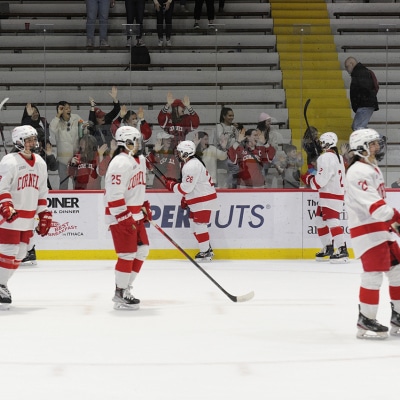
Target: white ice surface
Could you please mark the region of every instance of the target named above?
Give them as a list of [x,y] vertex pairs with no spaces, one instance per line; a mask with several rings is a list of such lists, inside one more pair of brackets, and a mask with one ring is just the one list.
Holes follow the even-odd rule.
[[[333,265],[302,260],[290,261],[215,261],[211,264],[202,264],[209,274],[229,292],[237,296],[255,290],[255,299],[245,303],[233,303],[208,279],[187,260],[146,261],[135,283],[135,296],[141,299],[141,309],[137,311],[113,311],[111,300],[114,288],[114,261],[39,261],[37,267],[20,267],[9,282],[14,302],[10,311],[0,311],[0,397],[5,400],[99,400],[130,399],[134,400],[247,399],[301,399],[314,400],[395,398],[398,394],[400,339],[391,337],[383,341],[356,340],[356,328],[360,264],[353,260],[349,265]],[[384,280],[378,321],[389,324],[390,310],[386,280]]]

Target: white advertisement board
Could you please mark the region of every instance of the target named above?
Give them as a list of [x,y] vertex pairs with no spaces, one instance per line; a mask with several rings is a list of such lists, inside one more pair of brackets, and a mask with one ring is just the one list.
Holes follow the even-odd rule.
[[[314,219],[318,196],[316,192],[301,189],[290,191],[269,190],[251,191],[218,191],[219,210],[213,213],[210,225],[210,233],[213,248],[228,251],[256,251],[261,258],[280,258],[286,254],[290,258],[304,256],[304,249],[315,249],[320,247]],[[48,236],[44,238],[36,237],[35,241],[39,250],[113,250],[111,236],[104,222],[103,192],[97,191],[76,192],[72,191],[54,191],[49,194],[48,204],[53,213],[53,224]],[[173,193],[148,190],[148,198],[152,208],[154,221],[184,249],[196,249],[197,245],[191,229],[187,210],[180,209],[180,196]],[[175,248],[164,236],[149,224],[148,232],[152,250],[166,250]],[[400,200],[399,191],[388,192],[388,202],[400,208]],[[342,210],[341,221],[346,233],[346,241],[351,248],[351,242],[348,233],[346,211]]]

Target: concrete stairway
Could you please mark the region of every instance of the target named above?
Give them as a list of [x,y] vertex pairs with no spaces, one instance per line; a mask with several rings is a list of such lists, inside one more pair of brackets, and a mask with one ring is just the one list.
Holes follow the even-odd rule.
[[280,57],[280,66],[283,78],[283,87],[286,91],[289,120],[289,125],[292,130],[293,143],[298,146],[306,128],[303,112],[304,105],[307,99],[312,99],[307,112],[309,124],[317,127],[320,132],[332,131],[336,132],[341,140],[347,141],[351,130],[351,110],[342,76],[342,71],[330,26],[330,22],[325,0],[310,0],[306,2],[298,0],[270,0],[271,12],[274,22],[274,33],[277,39],[277,47]]

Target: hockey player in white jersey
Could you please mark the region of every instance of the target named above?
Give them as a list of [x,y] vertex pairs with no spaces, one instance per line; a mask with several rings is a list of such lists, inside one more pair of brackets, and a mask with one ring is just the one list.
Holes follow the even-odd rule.
[[189,217],[194,231],[194,235],[198,243],[199,251],[195,257],[195,261],[211,261],[214,255],[210,242],[210,237],[208,227],[210,220],[212,210],[217,210],[217,195],[213,181],[203,162],[195,156],[196,146],[194,142],[187,140],[178,144],[177,149],[177,153],[179,158],[182,163],[182,180],[180,184],[174,178],[165,178],[164,182],[167,189],[182,196],[181,207],[185,208],[189,207],[190,211]]
[[[317,159],[317,174],[313,175],[309,173],[302,175],[303,182],[311,187],[311,189],[318,190],[319,196],[318,204],[316,212],[316,220],[317,232],[323,247],[316,255],[316,260],[321,261],[330,260],[331,263],[344,263],[348,262],[348,253],[346,244],[344,238],[344,232],[339,219],[340,214],[343,210],[345,169],[343,157],[339,153],[337,147],[337,135],[333,132],[326,132],[320,136],[320,142],[323,152]],[[333,250],[336,245],[337,251]]]
[[[0,309],[8,309],[12,302],[12,297],[8,287],[8,281],[14,273],[27,253],[28,245],[34,229],[39,235],[44,236],[48,234],[52,221],[52,214],[47,207],[48,188],[47,183],[48,176],[46,163],[40,156],[33,153],[38,146],[36,129],[29,125],[23,125],[15,128],[12,132],[12,142],[19,151],[4,156],[0,163],[0,214],[2,218],[0,222]],[[39,222],[35,229],[35,215],[39,216]]]
[[[106,222],[110,229],[116,253],[118,257],[115,267],[115,281],[116,287],[113,299],[115,309],[138,309],[140,302],[131,292],[133,282],[138,274],[149,252],[149,242],[144,223],[151,218],[151,211],[149,202],[145,201],[146,181],[146,163],[145,158],[141,153],[141,145],[142,135],[136,128],[129,126],[124,126],[117,129],[115,137],[118,146],[108,167],[105,178],[105,204]],[[145,208],[145,213],[141,210]]]
[[357,325],[357,338],[373,338],[383,339],[387,337],[388,327],[382,325],[376,320],[379,303],[380,288],[385,273],[388,279],[392,313],[391,318],[391,334],[400,337],[400,249],[393,230],[397,232],[400,222],[400,213],[395,209],[386,203],[385,182],[381,171],[376,162],[376,156],[382,153],[380,136],[374,129],[360,129],[352,133],[350,137],[350,151],[353,151],[354,157],[347,171],[345,203],[348,214],[348,224],[354,252],[356,257],[361,259],[363,270],[359,294],[359,315]]

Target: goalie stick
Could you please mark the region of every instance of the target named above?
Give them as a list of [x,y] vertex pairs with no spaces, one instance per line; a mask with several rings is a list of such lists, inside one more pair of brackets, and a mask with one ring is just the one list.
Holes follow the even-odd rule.
[[310,127],[309,123],[308,122],[307,115],[307,111],[309,104],[311,100],[312,99],[308,99],[305,104],[304,107],[304,117],[307,127],[308,130]]
[[163,229],[152,220],[148,221],[179,250],[186,258],[190,261],[220,289],[228,298],[234,302],[244,302],[250,300],[254,297],[254,292],[252,291],[244,295],[239,296],[235,296],[229,293],[204,270],[191,256],[174,241]]
[[[6,147],[4,135],[3,126],[0,122],[0,134],[2,139],[2,143],[4,148],[5,154],[8,154]],[[0,104],[0,111],[2,110],[4,105],[9,99],[10,98],[4,98],[2,102]]]

